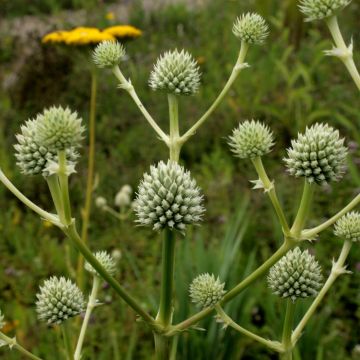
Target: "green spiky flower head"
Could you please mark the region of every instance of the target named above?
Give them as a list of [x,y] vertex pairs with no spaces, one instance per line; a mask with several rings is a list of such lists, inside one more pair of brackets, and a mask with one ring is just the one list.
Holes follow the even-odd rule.
[[214,306],[222,299],[226,291],[224,289],[225,283],[221,283],[219,277],[215,278],[213,274],[204,273],[196,277],[192,282],[189,289],[191,301],[201,308],[204,308]]
[[84,310],[84,297],[80,289],[72,281],[62,277],[51,277],[50,279],[46,280],[37,295],[36,309],[37,311],[39,320],[46,322],[49,324],[60,324],[68,319],[78,315]]
[[353,0],[301,0],[299,6],[300,10],[305,16],[305,21],[311,21],[324,19],[330,17],[334,15],[339,11],[348,5]]
[[93,52],[93,60],[96,65],[100,68],[111,68],[119,64],[121,60],[125,57],[126,53],[123,45],[115,41],[104,41],[97,45]]
[[[105,251],[99,251],[94,254],[96,259],[102,266],[111,276],[115,275],[117,271],[117,267],[116,260],[109,254]],[[85,265],[85,269],[89,272],[94,276],[100,276],[90,263],[86,262]]]
[[4,314],[3,316],[1,309],[0,311],[0,331],[4,326],[5,325],[4,318]]
[[237,18],[233,26],[233,34],[237,37],[242,41],[249,44],[259,45],[263,44],[269,33],[269,29],[267,24],[265,20],[259,14],[255,13],[246,13]]
[[297,139],[291,142],[292,147],[287,150],[287,156],[284,160],[290,174],[296,177],[305,177],[309,183],[325,184],[328,182],[340,180],[344,173],[347,153],[347,149],[344,145],[344,139],[340,138],[339,132],[326,124],[320,124],[318,123],[306,129],[304,134],[299,134]]
[[198,91],[200,84],[200,72],[197,63],[193,57],[187,52],[183,50],[179,52],[176,48],[174,51],[169,51],[160,56],[155,65],[150,75],[149,82],[150,87],[154,90],[161,90],[171,94],[180,95],[193,95]]
[[75,148],[80,147],[83,136],[83,133],[85,129],[82,125],[82,119],[78,118],[78,114],[76,112],[72,112],[69,108],[55,107],[56,106],[43,110],[43,113],[37,115],[35,122],[36,129],[35,134],[35,141],[41,146],[57,151],[69,148]]
[[335,223],[335,227],[334,231],[335,235],[343,239],[349,240],[355,242],[360,242],[360,212],[355,212],[350,212],[343,216]]
[[265,125],[258,121],[251,120],[251,121],[246,120],[242,123],[240,123],[238,127],[234,129],[232,134],[229,138],[229,144],[232,150],[236,156],[244,159],[247,158],[253,158],[264,155],[270,152],[273,145],[274,145],[273,138],[273,134],[269,128],[269,127]]
[[155,166],[151,166],[150,172],[145,174],[140,184],[135,202],[134,208],[137,215],[137,222],[142,225],[151,226],[154,230],[158,230],[166,228],[177,230],[183,232],[188,224],[196,224],[200,221],[205,210],[202,204],[203,198],[197,185],[195,180],[192,179],[189,171],[185,171],[183,167],[172,161],[165,163],[161,161]]
[[290,251],[277,262],[270,270],[267,279],[268,284],[273,293],[283,298],[290,298],[293,302],[299,298],[315,297],[322,285],[322,278],[321,269],[318,263],[312,255],[306,250],[302,252],[299,248],[296,248]]
[[[36,175],[40,174],[46,177],[50,175],[48,168],[49,162],[58,162],[58,156],[57,151],[53,149],[51,150],[47,147],[39,145],[35,140],[36,126],[36,120],[28,120],[21,128],[21,132],[16,135],[17,142],[14,146],[15,150],[15,156],[17,160],[17,164],[23,174],[28,175]],[[71,147],[71,148],[66,149],[66,156],[68,164],[75,165],[79,156],[75,148]]]

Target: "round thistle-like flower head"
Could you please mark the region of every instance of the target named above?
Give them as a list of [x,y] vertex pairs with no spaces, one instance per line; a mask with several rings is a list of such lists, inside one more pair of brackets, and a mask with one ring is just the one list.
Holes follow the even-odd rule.
[[119,64],[126,54],[125,49],[121,44],[115,41],[104,41],[97,45],[93,52],[93,60],[96,65],[100,68],[110,68],[115,66]]
[[40,292],[36,295],[38,300],[36,303],[37,311],[39,320],[46,322],[49,324],[59,324],[66,320],[79,314],[84,310],[84,296],[78,287],[73,283],[63,277],[52,277],[45,281],[43,286],[40,288]]
[[341,238],[355,242],[360,242],[360,213],[354,211],[347,214],[343,216],[335,223],[335,227],[334,231],[335,235]]
[[[116,262],[114,258],[109,254],[105,251],[99,251],[94,254],[99,263],[103,266],[108,273],[112,276],[116,274],[117,270]],[[90,263],[86,262],[85,265],[85,269],[93,275],[100,276]]]
[[35,141],[40,145],[56,151],[63,150],[69,148],[76,148],[80,146],[80,143],[83,137],[83,133],[85,129],[82,125],[82,119],[78,117],[77,113],[72,111],[68,108],[63,109],[60,105],[59,107],[53,107],[44,110],[44,112],[38,115],[35,121]]
[[200,307],[203,308],[214,306],[222,299],[226,291],[224,289],[225,283],[221,283],[220,279],[215,277],[213,274],[204,273],[196,277],[192,282],[189,290],[192,301],[194,303]]
[[107,204],[107,200],[104,197],[100,196],[95,199],[95,203],[96,207],[101,208],[99,209],[103,209]]
[[291,142],[292,147],[287,150],[288,157],[284,159],[289,173],[296,177],[305,177],[309,183],[324,184],[331,181],[336,181],[340,179],[344,173],[347,153],[347,149],[344,145],[344,139],[341,139],[338,131],[326,124],[318,124],[318,123],[306,129],[305,134],[299,134],[297,139]]
[[269,33],[267,24],[265,20],[259,14],[253,13],[246,13],[237,18],[233,26],[233,34],[245,43],[258,45],[263,44]]
[[4,321],[4,317],[0,309],[0,330],[4,327],[5,323]]
[[135,202],[135,211],[138,217],[137,222],[143,225],[152,226],[154,230],[159,230],[165,228],[175,229],[183,232],[187,224],[195,224],[200,221],[205,210],[202,204],[204,199],[200,194],[200,190],[197,186],[195,180],[192,179],[189,171],[185,171],[183,167],[172,161],[165,163],[161,161],[157,166],[151,166],[150,173],[145,174],[140,184]]
[[[35,140],[36,126],[36,120],[28,120],[21,128],[21,133],[16,135],[18,143],[14,147],[16,152],[15,156],[17,160],[17,164],[24,175],[36,175],[41,174],[46,177],[49,176],[48,165],[50,161],[57,162],[58,157],[57,152],[44,146],[40,146]],[[68,164],[75,166],[79,155],[74,148],[66,149],[66,156]]]
[[120,207],[118,208],[125,207],[131,205],[131,200],[132,190],[131,186],[126,184],[127,185],[124,185],[116,195],[114,200],[115,206]]
[[253,158],[264,155],[270,152],[273,145],[273,134],[269,128],[269,127],[263,124],[258,121],[251,120],[251,121],[246,120],[245,122],[239,124],[238,128],[234,129],[232,134],[229,138],[229,144],[232,150],[236,156],[244,159],[247,158]]
[[162,90],[175,95],[192,95],[198,91],[200,84],[200,73],[198,65],[192,56],[184,50],[180,52],[176,49],[172,51],[165,52],[157,61],[150,75],[149,82],[150,87],[154,90]]
[[302,252],[299,248],[290,251],[284,256],[271,268],[267,279],[269,287],[277,295],[284,298],[290,298],[293,302],[298,298],[304,298],[314,296],[317,294],[322,285],[322,278],[321,269],[318,263],[312,255],[306,250]]
[[324,19],[334,15],[340,10],[348,5],[353,0],[301,0],[299,7],[301,12],[306,16],[305,21],[311,21]]

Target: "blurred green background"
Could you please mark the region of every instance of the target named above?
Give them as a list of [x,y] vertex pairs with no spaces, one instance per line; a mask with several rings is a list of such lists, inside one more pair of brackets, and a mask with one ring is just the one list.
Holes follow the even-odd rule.
[[[190,169],[205,193],[207,213],[203,225],[190,231],[185,238],[178,240],[177,258],[175,322],[182,320],[196,310],[188,299],[187,289],[192,278],[201,272],[213,272],[219,275],[229,289],[269,257],[281,242],[281,232],[265,196],[260,192],[250,190],[249,180],[255,179],[255,173],[248,162],[235,159],[229,151],[226,138],[239,121],[252,118],[261,119],[272,128],[276,136],[276,148],[264,161],[270,175],[275,179],[288,219],[293,219],[303,182],[287,177],[282,160],[292,137],[316,121],[324,121],[339,129],[346,138],[350,151],[347,176],[339,183],[318,189],[309,226],[317,224],[343,207],[360,189],[360,118],[359,93],[342,64],[334,58],[325,57],[323,51],[332,47],[328,32],[323,23],[304,23],[295,0],[172,1],[24,0],[0,0],[0,165],[15,184],[34,201],[47,209],[51,208],[46,184],[41,177],[23,177],[15,164],[13,145],[20,125],[46,107],[54,104],[69,105],[88,121],[91,59],[91,47],[76,48],[41,44],[42,35],[57,29],[70,29],[76,26],[95,26],[101,28],[115,24],[131,24],[143,30],[143,36],[126,44],[128,58],[121,66],[125,75],[131,79],[145,105],[163,128],[167,129],[167,102],[166,95],[152,92],[146,83],[152,66],[159,54],[168,49],[185,48],[197,58],[203,75],[201,91],[194,97],[180,99],[181,130],[186,130],[206,110],[223,86],[233,67],[240,45],[231,32],[232,23],[243,11],[257,11],[267,19],[271,28],[270,38],[263,47],[251,47],[246,61],[252,66],[243,72],[219,109],[183,148],[182,162]],[[61,341],[59,331],[37,322],[34,305],[37,288],[50,274],[72,276],[70,264],[76,264],[77,255],[58,230],[43,223],[12,196],[4,187],[0,185],[0,307],[6,314],[8,335],[14,335],[26,347],[46,359],[62,359],[55,348]],[[109,71],[98,71],[96,162],[97,184],[94,196],[104,196],[111,205],[116,193],[124,183],[136,188],[143,172],[152,164],[168,157],[167,150],[158,140],[126,93],[116,88],[117,83]],[[344,360],[360,358],[360,248],[354,246],[348,262],[353,274],[339,279],[308,326],[295,351],[295,360]],[[154,314],[158,300],[160,239],[152,232],[135,226],[132,214],[127,221],[120,222],[93,206],[89,238],[92,250],[121,250],[119,281]],[[84,359],[152,359],[152,333],[141,323],[136,323],[134,313],[105,286],[99,298],[107,305],[95,310],[85,343]],[[199,325],[208,331],[191,331],[176,338],[179,359],[277,359],[276,355],[229,329],[225,331],[210,317]],[[227,306],[228,313],[242,325],[268,338],[280,338],[285,303],[271,294],[262,278]],[[359,1],[354,2],[340,14],[340,25],[347,41],[354,37],[356,63],[360,64]],[[327,276],[332,258],[338,255],[342,243],[328,230],[314,244],[307,244],[316,255]],[[77,172],[70,180],[75,214],[79,219],[85,196],[87,149],[85,145]],[[0,359],[21,359],[20,354],[1,348]],[[298,306],[297,319],[301,317],[309,304],[306,300]]]

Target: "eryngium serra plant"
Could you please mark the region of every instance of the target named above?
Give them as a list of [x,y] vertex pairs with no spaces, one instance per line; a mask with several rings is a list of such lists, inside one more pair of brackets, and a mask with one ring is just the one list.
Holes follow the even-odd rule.
[[[194,305],[191,316],[176,323],[179,301],[174,280],[176,271],[191,272],[193,267],[177,269],[176,264],[178,233],[187,234],[185,241],[191,243],[196,237],[197,228],[185,233],[189,226],[199,224],[205,212],[203,197],[192,175],[180,163],[183,148],[213,114],[224,99],[243,70],[250,67],[245,60],[253,45],[263,44],[268,35],[268,25],[259,14],[249,13],[240,16],[234,23],[233,32],[241,41],[236,61],[226,83],[212,104],[183,134],[180,130],[179,107],[179,95],[191,95],[200,90],[200,69],[193,57],[185,50],[168,51],[160,57],[150,75],[150,87],[167,93],[169,112],[169,130],[164,130],[150,114],[139,98],[132,81],[122,73],[119,63],[126,53],[123,45],[115,42],[102,43],[93,51],[93,60],[98,68],[110,68],[116,79],[118,88],[128,94],[166,149],[167,161],[160,161],[145,173],[138,189],[135,203],[131,202],[131,188],[123,187],[116,197],[114,210],[101,195],[94,200],[98,210],[111,215],[127,226],[128,211],[134,207],[137,223],[159,231],[151,234],[151,242],[161,236],[162,254],[154,254],[156,261],[161,257],[161,274],[153,283],[160,282],[157,309],[153,311],[153,301],[148,301],[149,296],[138,299],[132,294],[134,285],[127,280],[125,288],[117,279],[115,259],[106,251],[93,252],[87,241],[89,211],[83,212],[82,237],[77,230],[78,220],[74,216],[69,187],[69,175],[73,172],[84,130],[80,116],[66,107],[51,107],[23,125],[15,146],[17,162],[22,172],[30,175],[43,174],[47,183],[53,209],[47,211],[29,199],[0,171],[0,180],[19,200],[43,219],[57,227],[85,260],[85,267],[81,260],[74,266],[69,255],[69,273],[77,277],[79,285],[63,277],[53,277],[46,281],[37,296],[36,309],[41,320],[49,324],[61,324],[65,349],[67,359],[84,360],[83,346],[92,311],[103,311],[98,298],[103,281],[129,306],[153,334],[157,360],[167,360],[175,357],[176,346],[171,346],[173,336],[192,336],[201,320],[216,313],[216,320],[279,354],[282,360],[292,360],[292,352],[307,324],[339,276],[347,274],[346,263],[353,243],[359,241],[359,214],[351,211],[360,203],[360,194],[334,215],[316,226],[307,228],[313,202],[313,194],[319,187],[312,185],[341,180],[344,173],[347,149],[338,131],[325,123],[312,125],[291,142],[285,162],[286,167],[292,176],[303,178],[303,189],[301,199],[294,214],[288,210],[296,208],[287,204],[286,212],[278,195],[278,183],[269,177],[263,162],[270,153],[274,144],[274,137],[269,125],[253,120],[241,121],[230,137],[230,149],[236,157],[248,160],[254,167],[259,179],[251,181],[256,189],[262,189],[272,205],[275,219],[283,235],[283,243],[273,254],[244,278],[230,278],[234,285],[225,292],[224,285],[217,275],[210,275],[207,269],[193,280],[190,286],[190,298]],[[266,339],[236,323],[226,312],[228,304],[256,281],[268,274],[268,286],[283,299],[286,306],[281,340]],[[352,56],[352,46],[346,46],[336,22],[335,11],[346,5],[347,1],[304,1],[301,6],[313,17],[325,16],[337,47],[330,52],[342,59],[360,90],[360,78]],[[320,233],[335,224],[334,233],[342,239],[342,247],[323,286],[320,266],[308,249],[301,251],[299,247],[310,247],[312,239],[320,240]],[[7,345],[32,359],[42,360],[19,345],[0,331],[0,346]],[[298,323],[294,328],[296,299],[315,297]],[[84,312],[82,323],[76,339],[67,330],[68,319]],[[84,279],[93,281],[86,305],[80,288],[85,288]],[[139,285],[145,296],[150,294],[142,281]],[[89,186],[86,198],[91,200],[93,186]],[[314,225],[323,215],[317,215],[310,220]],[[103,355],[98,347],[99,357],[106,357],[110,350]],[[90,209],[91,201],[86,201],[86,208]],[[95,237],[89,244],[98,244]],[[255,232],[252,241],[258,243]],[[333,247],[329,259],[337,250]],[[0,328],[4,322],[0,313]],[[206,267],[208,262],[203,260],[202,267]],[[218,269],[224,269],[223,264],[218,264]],[[246,71],[256,71],[255,66]],[[296,197],[291,190],[291,200]],[[219,134],[220,140],[227,134]],[[228,263],[226,267],[237,265]],[[227,333],[217,339],[222,340]]]
[[330,17],[336,14],[340,10],[347,6],[352,0],[300,0],[300,3],[299,7],[301,11],[305,16],[305,20],[310,21],[319,20]]
[[54,276],[44,282],[43,286],[40,287],[40,291],[37,295],[36,309],[37,311],[39,320],[46,322],[49,324],[60,324],[68,319],[78,315],[84,310],[84,306],[85,304],[83,295],[79,288],[70,280],[63,277],[58,278]]

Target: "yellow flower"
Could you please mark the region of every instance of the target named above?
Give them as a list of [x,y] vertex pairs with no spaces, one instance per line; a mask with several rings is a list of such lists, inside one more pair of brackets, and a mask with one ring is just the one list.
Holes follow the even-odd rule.
[[138,37],[142,35],[142,31],[139,29],[135,27],[128,25],[119,25],[115,26],[109,27],[103,30],[104,33],[107,33],[119,38],[134,37]]
[[103,32],[96,28],[84,27],[78,27],[68,33],[65,38],[65,43],[69,45],[83,45],[97,43],[107,40],[115,42],[116,38],[110,34]]
[[45,43],[59,43],[64,42],[66,37],[68,33],[68,31],[57,31],[49,33],[42,38],[42,42]]
[[113,12],[108,12],[105,17],[107,20],[114,20],[115,16]]

